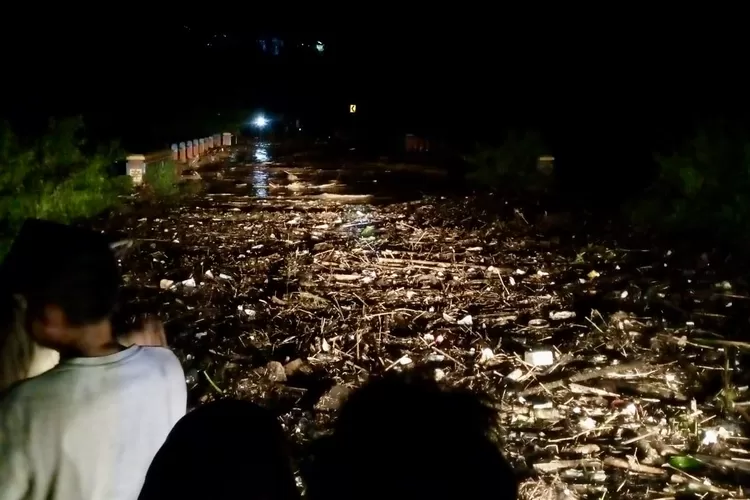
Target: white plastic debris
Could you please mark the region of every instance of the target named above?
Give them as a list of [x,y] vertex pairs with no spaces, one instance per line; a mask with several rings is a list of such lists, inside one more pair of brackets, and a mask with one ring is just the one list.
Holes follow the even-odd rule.
[[458,325],[467,326],[471,326],[473,323],[473,319],[471,315],[467,315],[462,318],[463,319],[458,320]]
[[230,280],[232,279],[231,276],[221,273],[220,275],[219,273],[219,278],[223,280]]
[[213,274],[211,270],[209,270],[204,273],[204,275],[208,278],[212,279],[214,278]]
[[549,314],[549,318],[552,320],[564,320],[574,318],[576,317],[576,313],[573,311],[551,311]]
[[516,381],[520,379],[523,375],[523,371],[520,369],[516,369],[509,373],[506,377],[507,379],[512,381]]
[[439,368],[434,369],[434,379],[439,382],[445,378],[445,372]]
[[579,428],[584,431],[590,431],[596,429],[597,425],[596,421],[589,417],[588,417],[581,419],[579,422]]
[[160,288],[164,290],[168,290],[174,286],[174,281],[167,279],[164,279],[160,280]]
[[430,333],[427,333],[423,335],[423,339],[427,342],[430,343],[434,341],[435,339],[434,335]]
[[702,442],[703,445],[706,446],[712,445],[718,443],[720,440],[730,438],[730,433],[723,427],[719,427],[717,428],[712,428],[704,430],[704,436]]
[[330,350],[330,346],[328,342],[327,342],[325,338],[323,338],[321,344],[321,348],[323,352],[329,352]]
[[398,364],[399,364],[402,366],[406,366],[412,364],[413,361],[407,356],[403,356],[398,360]]
[[535,318],[530,320],[529,319],[528,325],[529,327],[538,328],[544,328],[548,326],[549,326],[549,324],[547,320],[540,318]]
[[247,307],[249,306],[238,305],[237,308],[238,311],[243,313],[249,317],[250,319],[254,319],[256,316],[256,312],[254,309]]
[[624,415],[634,416],[638,413],[638,409],[636,405],[634,403],[630,403],[624,407],[621,411],[620,413]]
[[727,281],[723,281],[715,284],[715,287],[723,290],[728,291],[732,290],[732,284]]
[[552,351],[548,350],[538,350],[534,351],[529,351],[525,353],[524,359],[526,363],[536,367],[537,366],[548,366],[554,364],[554,355]]
[[182,285],[186,287],[195,287],[196,285],[194,278],[190,278],[181,282]]
[[491,348],[483,348],[480,354],[480,356],[479,363],[482,364],[486,363],[494,358],[495,355]]

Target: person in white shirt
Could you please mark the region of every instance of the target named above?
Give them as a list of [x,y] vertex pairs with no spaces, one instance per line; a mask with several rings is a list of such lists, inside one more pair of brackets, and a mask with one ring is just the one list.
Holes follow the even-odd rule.
[[122,346],[115,338],[110,319],[117,300],[120,276],[117,263],[103,235],[46,222],[27,221],[4,263],[6,286],[13,285],[13,292],[23,296],[26,303],[26,328],[37,343],[60,353],[60,363],[49,371],[14,385],[0,399],[0,500],[136,500],[150,464],[174,425],[186,412],[187,394],[183,369],[173,352],[163,347]]
[[[26,316],[24,298],[19,296],[12,296],[7,292],[0,296],[0,393],[21,380],[39,375],[55,367],[60,362],[60,354],[56,350],[43,347],[36,342],[26,330],[25,322]],[[156,317],[144,317],[134,328],[118,336],[117,342],[128,347],[135,345],[168,347],[163,323]]]

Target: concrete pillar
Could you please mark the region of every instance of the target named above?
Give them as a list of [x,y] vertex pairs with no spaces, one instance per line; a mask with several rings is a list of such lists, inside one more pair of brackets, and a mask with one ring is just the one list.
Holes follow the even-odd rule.
[[179,149],[177,144],[172,144],[171,146],[172,156],[172,160],[174,161],[178,161],[179,157]]
[[193,148],[193,142],[191,141],[187,141],[186,144],[186,157],[188,160],[192,159],[194,155]]
[[213,141],[214,147],[216,147],[217,148],[222,146],[222,142],[221,141],[222,139],[222,135],[220,134],[215,134],[213,137]]
[[202,156],[206,151],[206,149],[205,138],[201,138],[200,140],[199,138],[199,149]]
[[207,150],[213,149],[214,145],[213,144],[213,136],[210,136],[206,138],[206,146]]
[[199,140],[198,139],[194,139],[193,141],[193,145],[194,157],[196,157],[200,156],[199,144]]
[[187,151],[186,144],[185,142],[181,142],[180,144],[179,142],[178,161],[179,161],[183,162],[187,160]]
[[146,167],[144,155],[131,155],[126,158],[126,169],[128,176],[130,176],[134,185],[142,185]]
[[231,146],[232,144],[232,134],[226,132],[222,134],[222,146]]

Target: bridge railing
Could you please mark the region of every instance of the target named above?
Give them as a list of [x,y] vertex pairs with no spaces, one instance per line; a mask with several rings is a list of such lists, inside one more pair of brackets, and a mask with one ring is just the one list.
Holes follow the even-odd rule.
[[145,174],[149,164],[153,168],[171,160],[180,169],[192,164],[197,164],[198,160],[220,148],[231,146],[233,142],[233,137],[231,133],[225,132],[206,137],[172,144],[171,149],[158,151],[147,154],[132,154],[126,157],[126,174],[131,177],[134,185],[139,185],[143,183]]

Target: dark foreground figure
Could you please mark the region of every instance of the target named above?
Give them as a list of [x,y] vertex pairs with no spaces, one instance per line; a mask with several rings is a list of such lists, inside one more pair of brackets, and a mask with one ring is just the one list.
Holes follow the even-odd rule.
[[139,499],[145,500],[174,498],[184,500],[194,499],[207,500],[237,499],[298,500],[299,496],[289,458],[286,440],[280,424],[271,413],[251,402],[234,400],[223,400],[200,407],[183,417],[175,426],[149,468]]
[[[34,344],[59,353],[59,363],[35,377],[25,379],[20,360],[11,375],[18,379],[0,398],[0,500],[57,500],[80,499],[130,500],[137,497],[150,464],[172,428],[185,413],[187,394],[184,372],[177,357],[170,350],[160,347],[124,346],[117,341],[112,319],[118,302],[121,279],[119,266],[106,238],[99,233],[39,220],[26,220],[0,270],[0,285],[6,294],[0,304],[7,309],[0,314],[2,328],[27,348]],[[5,341],[1,347],[4,352],[8,345]]]
[[313,500],[454,499],[516,499],[517,483],[512,470],[491,436],[497,428],[497,413],[477,395],[468,392],[444,389],[428,377],[392,375],[369,383],[354,393],[343,407],[332,436],[321,440],[314,446],[312,463],[306,471],[309,498]]

